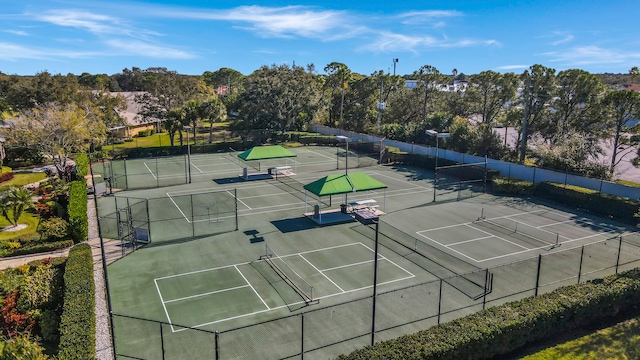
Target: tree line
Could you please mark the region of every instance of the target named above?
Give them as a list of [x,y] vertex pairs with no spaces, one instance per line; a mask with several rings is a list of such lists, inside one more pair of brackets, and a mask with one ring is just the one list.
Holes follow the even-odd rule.
[[[199,75],[183,75],[165,68],[125,69],[119,74],[54,75],[44,72],[31,76],[0,75],[0,108],[4,118],[12,117],[10,133],[4,134],[8,145],[39,149],[60,159],[60,168],[64,167],[63,159],[69,152],[104,141],[110,128],[125,124],[118,114],[125,105],[123,97],[113,96],[108,92],[135,91],[141,118],[159,123],[165,131],[182,143],[185,129],[200,127],[207,121],[211,141],[213,124],[231,116],[231,127],[236,130],[261,129],[274,133],[304,130],[313,123],[361,132],[375,133],[388,138],[419,143],[435,141],[424,134],[426,130],[451,133],[451,137],[441,144],[453,150],[601,177],[611,177],[624,154],[637,150],[638,126],[632,126],[640,111],[640,92],[618,87],[617,82],[632,83],[638,81],[639,73],[636,66],[624,75],[592,74],[579,68],[559,71],[536,63],[521,73],[500,73],[489,70],[468,76],[455,70],[446,75],[432,65],[425,65],[406,75],[393,75],[380,70],[368,75],[357,74],[344,63],[332,62],[324,67],[321,74],[314,65],[301,66],[277,65],[263,66],[246,76],[236,70],[225,68]],[[605,164],[596,160],[603,152],[602,141],[612,141],[613,153]],[[516,130],[515,147],[507,139],[508,128]],[[75,133],[75,141],[69,141],[68,131]]]

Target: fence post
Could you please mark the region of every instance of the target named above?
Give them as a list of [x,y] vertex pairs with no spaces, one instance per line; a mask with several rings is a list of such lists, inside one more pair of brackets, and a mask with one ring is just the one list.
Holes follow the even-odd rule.
[[156,178],[157,187],[160,187],[159,183],[160,173],[159,175],[158,164],[158,159],[156,156],[155,161]]
[[621,252],[622,239],[622,235],[620,236],[619,237],[619,245],[617,257],[615,271],[616,276],[618,273],[619,263]]
[[164,344],[163,327],[163,323],[159,321],[161,339],[161,343],[162,357],[163,360],[165,359],[165,348]]
[[192,234],[192,236],[196,237],[195,230],[195,224],[194,213],[193,198],[193,194],[191,194],[190,197],[191,216]]
[[581,248],[581,255],[579,265],[579,269],[577,278],[578,280],[578,284],[580,283],[581,277],[581,271],[583,263],[584,255],[584,244]]
[[486,269],[485,270],[485,279],[483,297],[483,305],[482,309],[485,310],[486,306],[486,299],[488,287],[489,277],[489,272],[488,268]]
[[438,304],[438,309],[437,320],[437,324],[440,324],[441,311],[442,297],[443,280],[441,278],[440,281],[439,287]]
[[536,280],[534,296],[537,297],[538,295],[539,282],[540,278],[541,264],[542,256],[540,253],[538,256],[538,264],[537,269]]
[[220,354],[219,337],[220,333],[219,331],[215,331],[215,360],[219,360],[220,358]]
[[301,313],[301,360],[304,359],[304,351],[305,353],[304,346],[304,318],[305,312]]
[[148,241],[150,242],[152,241],[151,232],[151,224],[149,208],[149,200],[147,199],[145,199],[145,203],[147,216],[148,236]]
[[126,158],[123,159],[124,166],[125,184],[125,189],[129,190],[128,189],[128,178],[127,167]]
[[234,192],[235,210],[235,224],[236,224],[235,228],[236,232],[239,228],[238,219],[238,207],[237,192],[237,188],[234,188]]

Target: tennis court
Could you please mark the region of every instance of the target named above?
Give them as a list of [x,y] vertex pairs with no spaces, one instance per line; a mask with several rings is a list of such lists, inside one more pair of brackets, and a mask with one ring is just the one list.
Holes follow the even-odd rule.
[[[321,227],[303,216],[317,201],[301,187],[328,174],[342,173],[334,148],[297,147],[293,175],[245,182],[227,153],[192,156],[193,179],[203,180],[166,187],[122,191],[98,200],[100,216],[114,212],[130,202],[140,206],[145,198],[150,243],[109,265],[108,269],[117,352],[121,358],[164,359],[205,358],[292,358],[328,358],[371,343],[375,228],[354,221]],[[433,203],[433,173],[405,166],[369,166],[358,170],[388,185],[386,189],[321,198],[323,209],[340,209],[340,203],[374,199],[386,215],[380,217],[374,341],[379,341],[428,327],[497,304],[579,281],[637,265],[640,255],[640,239],[633,230],[610,221],[528,200],[481,196],[455,202]],[[148,181],[154,181],[155,159],[140,160]],[[117,239],[118,223],[101,223],[105,238]],[[162,164],[164,176],[170,168],[183,176],[185,163]],[[260,169],[282,165],[276,160],[259,164]],[[139,217],[146,212],[136,208]]]

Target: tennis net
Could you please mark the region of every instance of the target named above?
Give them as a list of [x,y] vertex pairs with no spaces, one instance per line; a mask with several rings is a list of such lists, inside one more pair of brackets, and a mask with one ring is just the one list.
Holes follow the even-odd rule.
[[266,261],[265,262],[271,266],[275,272],[301,296],[306,303],[314,302],[313,293],[313,287],[288,265],[281,256],[280,256],[267,244],[265,254],[260,258]]
[[491,218],[487,218],[483,207],[480,217],[472,223],[487,230],[509,235],[532,246],[547,245],[554,247],[561,246],[559,234],[524,223],[507,216],[500,216]]

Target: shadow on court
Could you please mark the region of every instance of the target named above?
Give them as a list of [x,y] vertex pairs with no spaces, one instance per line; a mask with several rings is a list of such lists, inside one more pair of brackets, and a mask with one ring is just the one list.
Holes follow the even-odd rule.
[[306,230],[312,229],[318,227],[313,222],[306,218],[292,218],[290,219],[278,220],[270,222],[281,232],[284,233],[288,233]]
[[213,179],[213,180],[216,184],[221,185],[237,183],[245,182],[246,181],[244,178],[237,176],[234,177],[217,179]]

